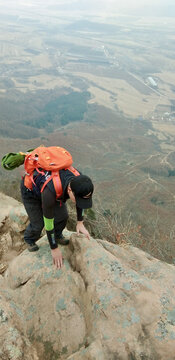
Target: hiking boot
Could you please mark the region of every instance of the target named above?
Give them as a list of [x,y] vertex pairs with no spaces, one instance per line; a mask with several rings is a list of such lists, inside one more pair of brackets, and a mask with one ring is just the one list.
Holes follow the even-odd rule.
[[68,245],[69,244],[69,240],[67,239],[62,235],[57,239],[57,244],[64,245]]
[[30,252],[34,252],[39,250],[39,248],[37,244],[33,243],[29,244],[27,244],[28,251]]

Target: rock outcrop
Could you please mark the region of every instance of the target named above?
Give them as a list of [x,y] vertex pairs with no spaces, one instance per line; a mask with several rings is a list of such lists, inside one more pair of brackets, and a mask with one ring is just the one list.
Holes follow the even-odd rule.
[[23,232],[26,227],[28,222],[28,218],[23,205],[19,202],[12,198],[0,193],[0,274],[4,272],[8,268],[8,263],[22,251],[26,248],[23,239]]
[[26,249],[10,262],[8,268],[0,278],[0,359],[27,360],[56,360],[60,359],[73,360],[175,360],[175,272],[174,266],[162,262],[152,257],[139,249],[129,246],[123,247],[101,240],[88,239],[65,230],[65,235],[70,237],[70,245],[66,247],[61,247],[64,258],[64,264],[61,270],[57,270],[53,267],[51,255],[46,237],[42,237],[38,242],[40,249],[35,253],[29,253]]

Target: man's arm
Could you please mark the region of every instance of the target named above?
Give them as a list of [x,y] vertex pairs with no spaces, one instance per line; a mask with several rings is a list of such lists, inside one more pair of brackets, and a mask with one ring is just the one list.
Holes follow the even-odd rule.
[[76,205],[77,217],[77,222],[76,229],[78,236],[80,233],[84,234],[90,241],[90,235],[88,231],[85,227],[83,223],[84,215],[83,217],[84,210],[79,208]]
[[61,251],[59,249],[56,240],[54,228],[54,216],[55,198],[54,194],[50,191],[48,187],[46,186],[44,190],[41,194],[43,213],[44,224],[51,251],[52,256],[54,265],[59,269],[62,267],[63,263]]

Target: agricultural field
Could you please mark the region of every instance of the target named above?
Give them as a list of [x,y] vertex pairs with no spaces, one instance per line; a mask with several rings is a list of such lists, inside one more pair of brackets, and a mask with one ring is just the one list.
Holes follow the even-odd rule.
[[[150,245],[151,251],[161,258],[161,254],[156,253],[156,241],[160,241],[165,246],[168,262],[170,260],[174,238],[175,198],[174,176],[175,172],[175,89],[174,60],[175,56],[174,43],[174,22],[170,19],[147,19],[136,16],[124,18],[120,17],[88,16],[84,18],[81,14],[61,13],[55,8],[43,6],[41,12],[37,0],[35,6],[26,8],[18,1],[17,7],[4,5],[0,17],[0,155],[10,151],[26,150],[39,144],[64,146],[72,152],[75,164],[78,168],[92,177],[95,183],[95,203],[103,211],[120,212],[124,222],[129,219],[142,228],[142,235],[148,240],[154,237],[155,243]],[[8,183],[13,196],[13,185],[19,176],[18,171],[9,174],[0,169],[1,189],[9,193]],[[157,83],[155,87],[148,81],[150,77]]]

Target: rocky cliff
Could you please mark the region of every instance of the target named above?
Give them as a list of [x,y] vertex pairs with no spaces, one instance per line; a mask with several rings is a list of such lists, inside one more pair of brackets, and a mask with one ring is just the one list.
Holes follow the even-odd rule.
[[35,253],[29,253],[22,243],[22,234],[27,222],[27,217],[22,205],[14,200],[1,195],[0,242],[1,269],[0,282],[0,359],[27,360],[56,360],[60,359],[73,360],[175,360],[175,271],[174,266],[162,262],[136,248],[128,246],[124,247],[118,246],[99,239],[90,241],[83,237],[67,231],[66,235],[70,237],[70,246],[62,248],[64,257],[64,267],[60,270],[55,270],[52,264],[52,259],[45,235],[38,242],[40,249]]

